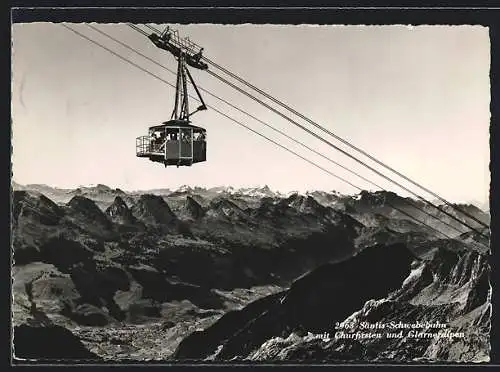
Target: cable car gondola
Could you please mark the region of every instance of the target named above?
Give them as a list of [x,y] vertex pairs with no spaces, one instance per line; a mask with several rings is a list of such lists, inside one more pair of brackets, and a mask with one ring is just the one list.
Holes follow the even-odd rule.
[[183,120],[170,120],[159,125],[150,127],[148,136],[142,136],[137,138],[137,157],[148,157],[151,161],[163,163],[166,166],[170,165],[183,166],[190,166],[195,163],[206,161],[206,129],[192,125]]
[[[200,61],[202,50],[194,51],[194,46],[185,40],[181,40],[176,31],[172,32],[168,29],[160,35],[153,34],[149,37],[157,47],[164,49],[172,53],[178,60],[177,78],[174,109],[170,120],[158,125],[149,127],[148,135],[136,137],[136,157],[149,158],[150,161],[162,163],[166,166],[172,165],[181,166],[191,166],[192,164],[206,161],[206,151],[207,145],[205,129],[191,124],[190,116],[199,111],[206,110],[206,106],[194,81],[185,63],[193,67],[205,70],[208,66]],[[188,79],[199,97],[201,104],[194,112],[189,113],[188,94],[187,87]]]

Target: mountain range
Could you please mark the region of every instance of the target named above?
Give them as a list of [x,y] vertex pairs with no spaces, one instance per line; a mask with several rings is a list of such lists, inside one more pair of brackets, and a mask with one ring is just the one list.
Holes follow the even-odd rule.
[[[74,189],[58,189],[43,185],[13,185],[12,199],[13,289],[13,316],[15,355],[20,358],[53,359],[209,360],[290,361],[372,361],[377,360],[484,361],[488,359],[489,283],[489,230],[445,204],[438,208],[389,192],[362,192],[355,196],[322,191],[282,194],[271,191],[268,187],[243,189],[188,187],[130,192],[99,185]],[[332,326],[354,318],[357,325],[363,322],[442,322],[455,331],[468,330],[466,336],[458,340],[438,339],[336,339],[325,341],[313,335],[336,332]],[[459,205],[476,219],[488,224],[490,215],[472,205]],[[52,350],[46,344],[52,336],[62,347]],[[475,230],[469,230],[458,221],[467,222]]]

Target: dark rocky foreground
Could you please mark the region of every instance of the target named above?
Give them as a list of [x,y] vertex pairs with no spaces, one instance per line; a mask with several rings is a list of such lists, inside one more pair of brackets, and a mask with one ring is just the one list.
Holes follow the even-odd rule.
[[[444,220],[446,225],[413,208],[418,203],[390,193],[362,193],[353,197],[321,192],[287,196],[274,194],[267,188],[239,191],[201,188],[128,193],[101,185],[73,190],[54,189],[43,185],[15,186],[12,218],[14,255],[13,280],[13,315],[15,354],[18,358],[44,360],[107,360],[216,360],[339,362],[344,361],[487,361],[489,352],[489,273],[487,240],[464,230],[457,222],[440,212],[420,207]],[[369,325],[426,323],[446,324],[446,332],[463,333],[463,337],[410,337],[388,338],[389,329],[365,331]],[[388,202],[448,234],[455,239],[448,239],[389,207]],[[461,206],[478,218],[488,222],[488,215],[473,206]],[[360,333],[381,333],[383,337],[354,339]],[[347,320],[350,329],[339,329],[338,324]]]
[[[258,361],[278,360],[283,361],[336,362],[343,361],[414,361],[418,360],[475,361],[487,361],[489,349],[488,331],[490,310],[488,302],[488,271],[484,256],[476,252],[453,252],[442,246],[427,260],[416,259],[404,245],[395,245],[370,247],[351,259],[335,264],[326,264],[294,282],[288,291],[256,301],[242,310],[227,314],[206,330],[194,333],[181,342],[174,357],[181,359],[249,360]],[[418,324],[444,324],[453,333],[464,332],[464,337],[452,339],[412,338],[408,337],[393,339],[387,337],[388,332],[408,334],[408,330],[399,327],[395,332],[388,329],[373,329],[393,324],[402,326]],[[351,339],[346,336],[357,334],[368,335],[381,334],[380,338]],[[345,328],[338,327],[338,323],[345,323]],[[415,268],[410,273],[412,261]]]

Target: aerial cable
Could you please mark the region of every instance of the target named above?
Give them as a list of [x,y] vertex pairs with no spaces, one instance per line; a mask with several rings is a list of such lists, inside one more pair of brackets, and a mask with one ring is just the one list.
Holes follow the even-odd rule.
[[[295,110],[285,103],[277,99],[266,92],[260,89],[246,80],[233,73],[227,69],[204,56],[200,57],[211,65],[215,67],[240,82],[281,106],[326,133],[358,152],[367,157],[371,160],[416,186],[430,194],[450,207],[466,216],[486,228],[490,226],[474,216],[463,210],[454,204],[448,201],[436,193],[420,184],[393,168],[369,154],[365,151],[320,125],[304,115]],[[149,25],[145,24],[146,27],[155,32],[161,33],[162,32]],[[197,45],[194,42],[193,45]]]
[[[318,151],[312,148],[300,141],[290,136],[284,132],[272,126],[244,110],[241,109],[224,99],[201,87],[198,88],[211,96],[221,101],[240,112],[248,116],[289,139],[303,147],[345,170],[372,185],[384,191],[389,192],[386,189],[356,172],[326,156]],[[141,56],[151,62],[173,74],[176,75],[176,72],[175,72],[164,65],[131,47],[125,43],[91,25],[86,25],[102,35],[107,37],[112,40],[131,51]],[[429,212],[417,206],[412,203],[408,202],[408,205],[433,218],[462,234],[462,231],[449,223],[440,219]]]
[[161,34],[161,31],[147,24],[145,24],[143,25],[152,31],[160,34]]
[[[136,63],[126,58],[115,52],[109,48],[72,28],[66,25],[62,24],[61,25],[79,36],[96,45],[104,49],[109,52],[115,56],[137,68],[151,76],[172,87],[175,88],[175,85],[155,74],[140,66]],[[270,141],[295,155],[300,157],[304,160],[309,162],[314,165],[327,172],[344,182],[357,189],[362,190],[362,189],[343,178],[332,173],[324,168],[315,164],[309,160],[296,153],[284,146],[250,128],[242,123],[224,113],[216,108],[212,106],[206,105],[210,108],[221,115],[240,125],[264,138]],[[189,94],[189,97],[195,100],[200,101],[195,97]]]
[[[345,182],[359,190],[363,192],[363,189],[342,178],[338,176],[298,154],[281,145],[273,140],[259,133],[243,124],[235,119],[230,117],[214,107],[210,107],[215,111],[234,122],[247,129],[270,141],[280,147],[295,155],[311,164],[320,169],[341,180],[341,181]],[[389,202],[386,202],[387,205],[407,216],[411,219],[424,226],[425,226],[449,239],[455,240],[454,239],[433,227],[419,220],[413,216],[393,205]],[[68,27],[67,28],[91,42],[109,51],[109,49],[96,42],[72,29]],[[174,85],[166,81],[154,74],[146,70],[147,73],[152,76],[173,87]],[[137,67],[138,67],[136,64],[117,54],[113,52],[113,54],[117,56],[121,59]],[[145,69],[139,67],[143,72]],[[198,100],[196,97],[192,97],[193,99]],[[439,221],[444,223],[444,221]]]
[[[431,202],[427,200],[408,188],[380,172],[375,169],[361,160],[358,159],[344,150],[320,136],[274,108],[261,100],[212,71],[208,70],[207,72],[220,80],[235,89],[274,112],[297,126],[316,138],[329,145],[342,153],[352,159],[366,167],[385,179],[397,185],[414,196],[448,216],[462,225],[466,226],[467,228],[488,239],[488,237],[482,232],[473,227]],[[438,217],[425,212],[423,212],[439,221],[450,226],[450,225]],[[157,30],[148,26],[150,28],[158,32]],[[455,230],[460,231],[455,228]]]
[[135,30],[140,33],[147,37],[148,35],[149,37],[149,34],[141,29],[135,25],[130,23],[127,23],[127,25]]
[[397,175],[407,181],[430,194],[452,208],[478,223],[484,227],[489,228],[489,226],[482,221],[448,201],[436,193],[405,175],[371,155],[362,149],[352,144],[348,141],[313,121],[309,118],[295,110],[281,101],[273,97],[269,94],[256,87],[228,70],[212,61],[206,57],[202,57],[206,62],[217,68],[247,86],[255,90],[266,97],[309,123],[343,143],[352,149],[367,157],[371,160]]
[[[207,106],[221,115],[252,132],[269,141],[281,148],[309,163],[319,169],[324,171],[329,174],[338,179],[363,192],[363,189],[355,185],[349,181],[339,176],[299,154],[282,145],[268,137],[247,126],[239,121],[233,118],[212,106]],[[175,85],[142,67],[130,60],[124,57],[107,47],[66,25],[62,24],[60,25],[64,27],[79,36],[111,53],[115,56],[137,68],[151,76],[174,88],[175,88]],[[386,204],[420,224],[438,233],[451,240],[456,240],[456,239],[440,231],[434,227],[422,221],[393,205],[389,202],[386,202]],[[196,100],[198,99],[193,96],[190,97]]]
[[[248,82],[204,56],[200,57],[210,64],[263,95],[279,105],[312,124],[316,127],[332,136],[343,143],[366,156],[372,160],[395,173],[401,177],[431,194],[455,210],[463,214],[486,228],[490,227],[480,220],[453,204],[444,199],[388,166],[359,148],[313,121],[277,99]],[[238,87],[214,72],[207,69],[207,72],[242,93],[253,99],[257,102],[296,125],[310,134],[333,147],[347,156],[366,167],[378,175],[402,188],[424,202],[440,211],[451,218],[475,232],[487,237],[482,233],[443,209],[414,192],[360,160],[309,130],[270,106],[247,92]],[[162,33],[148,24],[144,25],[155,32]]]
[[444,214],[475,232],[487,238],[483,233],[450,213],[424,198],[412,190],[382,173],[363,161],[320,136],[271,106],[241,88],[230,82],[226,79],[215,73],[213,71],[207,70],[208,73],[242,93],[287,120],[299,127],[311,135],[352,159],[361,164],[383,178],[393,183],[422,201],[440,211]]

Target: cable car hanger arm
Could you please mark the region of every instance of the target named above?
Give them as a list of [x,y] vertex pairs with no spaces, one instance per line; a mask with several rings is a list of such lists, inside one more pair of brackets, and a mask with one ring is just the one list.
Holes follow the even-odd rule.
[[185,70],[189,79],[191,83],[194,88],[197,95],[200,100],[201,104],[191,115],[199,111],[206,110],[207,110],[207,107],[196,84],[189,70],[189,69],[186,68]]

